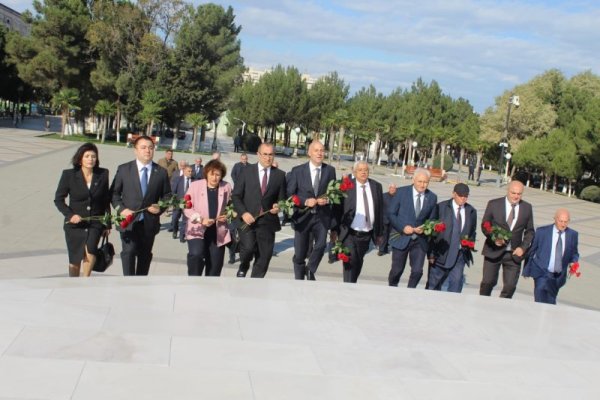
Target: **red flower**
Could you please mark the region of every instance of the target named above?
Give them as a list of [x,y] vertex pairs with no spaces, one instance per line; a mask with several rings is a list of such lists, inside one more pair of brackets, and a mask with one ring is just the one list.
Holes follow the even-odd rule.
[[134,214],[130,214],[125,218],[125,222],[126,220],[128,224],[134,221],[134,217],[135,219]]
[[573,276],[580,277],[581,273],[579,270],[579,268],[580,266],[578,261],[571,263],[569,267],[569,272],[568,270],[569,277]]
[[471,249],[475,249],[474,248],[475,243],[472,241],[466,239],[462,239],[461,241],[461,245],[462,247],[466,247]]
[[191,201],[191,196],[188,194],[186,194],[183,199],[187,202]]
[[186,201],[185,208],[187,209],[191,209],[193,206],[192,202],[190,201]]
[[483,222],[482,226],[484,230],[487,234],[490,234],[492,231],[492,225],[490,221],[486,221],[484,222]]
[[339,253],[337,256],[337,258],[343,262],[348,263],[350,259],[347,255],[343,253]]
[[345,176],[342,180],[341,184],[340,185],[340,190],[345,192],[353,188],[354,186],[352,181],[349,177]]
[[434,231],[438,233],[444,232],[446,229],[446,227],[444,223],[439,223],[434,226]]
[[291,199],[293,203],[296,207],[300,207],[301,203],[299,196],[295,195],[292,195]]

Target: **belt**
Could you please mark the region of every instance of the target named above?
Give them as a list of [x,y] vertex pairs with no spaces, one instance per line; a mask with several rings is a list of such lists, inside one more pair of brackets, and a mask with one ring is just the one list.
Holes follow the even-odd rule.
[[370,231],[357,231],[353,229],[350,229],[349,234],[358,237],[364,237],[371,236],[372,232],[372,230]]

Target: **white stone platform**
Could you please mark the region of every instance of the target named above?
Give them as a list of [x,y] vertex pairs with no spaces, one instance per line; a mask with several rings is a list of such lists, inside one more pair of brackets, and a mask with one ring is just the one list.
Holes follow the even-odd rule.
[[324,281],[312,282],[275,279],[197,278],[156,276],[137,278],[98,276],[92,279],[53,278],[49,279],[0,280],[0,399],[130,399],[246,399],[250,400],[321,399],[600,399],[600,313],[564,305],[550,306],[524,301],[397,288],[361,283],[355,285]]

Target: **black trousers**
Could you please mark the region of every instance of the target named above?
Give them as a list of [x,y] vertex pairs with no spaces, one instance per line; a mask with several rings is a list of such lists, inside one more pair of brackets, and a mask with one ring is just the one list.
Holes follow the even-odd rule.
[[367,233],[356,233],[352,232],[343,240],[343,245],[349,248],[350,252],[350,259],[348,263],[343,263],[343,282],[356,283],[361,272],[365,255],[369,249],[371,238],[371,232]]
[[388,249],[389,243],[388,245],[390,234],[391,226],[388,222],[388,224],[383,224],[383,231],[381,244],[379,246],[379,251],[383,253],[388,253]]
[[500,267],[502,266],[503,286],[499,297],[508,298],[512,298],[518,282],[521,268],[521,263],[514,260],[510,251],[506,251],[503,255],[496,259],[484,258],[483,269],[483,277],[480,286],[480,295],[486,296],[490,296],[493,289],[496,285],[498,281]]
[[216,238],[216,233],[210,234],[213,230],[209,229],[204,233],[210,233],[202,238],[187,240],[188,246],[187,264],[189,276],[200,276],[204,273],[205,276],[220,276],[222,271],[225,251],[225,246],[217,247]]
[[151,261],[153,256],[152,251],[155,235],[153,232],[148,232],[144,225],[144,221],[136,221],[130,231],[121,232],[122,250],[120,254],[122,263],[123,273],[124,276],[143,275],[148,275]]
[[272,227],[261,225],[249,226],[243,230],[239,230],[240,270],[246,272],[248,271],[251,262],[254,257],[254,262],[251,275],[252,278],[265,278],[273,253],[275,233]]
[[392,251],[392,265],[388,279],[389,286],[397,286],[404,271],[407,259],[410,261],[411,271],[408,283],[408,288],[416,288],[423,274],[423,267],[426,254],[416,239],[411,241],[405,250],[400,250],[393,248]]
[[[306,227],[302,230],[295,231],[294,242],[294,249],[295,253],[293,259],[295,279],[304,280],[308,270],[315,274],[323,256],[327,245],[327,230],[316,216],[312,216]],[[307,255],[312,242],[312,250],[307,262]]]

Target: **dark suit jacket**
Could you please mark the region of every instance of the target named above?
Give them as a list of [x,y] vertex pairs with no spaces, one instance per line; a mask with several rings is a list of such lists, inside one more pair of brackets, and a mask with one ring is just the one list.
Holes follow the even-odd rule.
[[200,165],[198,172],[196,172],[196,165],[194,164],[190,166],[192,167],[192,180],[195,180],[204,179],[203,166],[204,165]]
[[[422,225],[426,220],[431,219],[437,204],[437,196],[428,189],[424,193],[421,210],[418,218],[415,214],[415,210],[413,198],[413,185],[408,185],[398,189],[390,204],[387,214],[390,223],[393,228],[390,235],[390,245],[399,250],[403,250],[407,248],[411,240],[411,235],[405,235],[402,229],[406,226],[418,227]],[[427,252],[428,242],[427,237],[419,234],[417,239],[422,249]]]
[[[351,228],[351,225],[356,213],[357,193],[362,197],[362,189],[358,187],[356,179],[353,179],[354,187],[347,192],[347,197],[343,199],[343,202],[341,207],[342,211],[339,227],[339,240],[342,241],[347,237]],[[374,243],[378,237],[382,236],[383,232],[383,200],[382,185],[372,179],[368,179],[369,185],[373,199],[374,216],[372,220],[373,228],[371,237]]]
[[[232,197],[234,208],[238,215],[241,224],[245,223],[240,219],[245,212],[251,213],[255,217],[259,215],[261,207],[265,211],[270,210],[274,203],[285,199],[285,173],[279,169],[271,167],[266,191],[263,196],[261,192],[261,184],[259,180],[259,163],[252,164],[243,169],[234,187]],[[268,213],[254,222],[258,226],[267,226],[275,231],[279,231],[281,227],[278,215]]]
[[[507,216],[505,206],[506,197],[502,197],[488,201],[488,203],[482,219],[482,231],[486,237],[482,252],[484,256],[492,259],[499,258],[505,252],[506,246],[497,247],[490,237],[483,229],[483,222],[490,221],[493,225],[497,225],[507,230],[510,228],[506,222]],[[534,236],[533,213],[531,204],[522,200],[519,204],[519,211],[517,220],[512,231],[511,246],[513,250],[519,247],[523,248],[526,254],[533,241]],[[516,262],[521,262],[524,257],[517,257],[513,256]]]
[[[63,171],[55,195],[54,202],[57,208],[65,217],[65,222],[69,220],[72,216],[76,214],[82,217],[100,216],[110,211],[110,195],[108,183],[108,170],[103,168],[94,168],[91,185],[89,189],[86,184],[80,169],[68,169]],[[67,196],[70,198],[68,206],[65,201]],[[75,225],[68,224],[67,226],[75,227]]]
[[[445,223],[447,229],[431,240],[430,245],[430,254],[435,258],[437,262],[443,265],[446,261],[447,256],[451,240],[453,226],[456,221],[456,215],[453,206],[453,199],[449,199],[438,204],[432,216],[433,219],[438,219]],[[475,242],[477,223],[477,211],[467,202],[464,206],[465,219],[463,222],[463,227],[460,233],[460,238],[466,237]],[[472,261],[471,251],[464,249],[465,259],[468,266]]]
[[[154,162],[152,163],[151,172],[146,195],[142,196],[139,172],[137,168],[136,160],[119,165],[111,187],[113,207],[120,211],[127,208],[134,211],[145,208],[157,203],[161,199],[171,196],[171,189],[168,178],[167,171]],[[148,231],[157,234],[160,229],[160,216],[144,211],[144,225]],[[125,230],[130,230],[134,227],[131,223]],[[121,231],[121,227],[117,226],[117,230]]]
[[[535,237],[532,245],[529,251],[527,262],[523,270],[523,276],[537,278],[544,276],[548,270],[552,248],[552,236],[554,224],[538,228],[535,233]],[[558,284],[561,288],[566,282],[569,264],[579,260],[578,245],[578,232],[572,229],[568,228],[564,232],[563,243],[562,269],[558,280]]]
[[[326,193],[329,182],[336,179],[336,172],[334,167],[324,163],[321,166],[321,170],[318,193],[314,193],[310,171],[309,162],[294,167],[288,174],[287,189],[287,196],[297,195],[303,208],[305,201],[310,198],[316,198]],[[316,206],[316,214],[312,214],[309,209],[302,212],[297,210],[292,216],[292,222],[295,230],[303,230],[312,217],[317,217],[325,227],[328,230],[336,227],[336,220],[333,216],[333,208],[331,204],[324,206]]]
[[392,196],[389,192],[385,192],[384,194],[383,192],[383,223],[387,225],[388,224],[390,223],[389,220],[387,213],[391,203],[391,201],[397,192],[393,195]]
[[242,171],[251,164],[248,163],[244,164],[241,162],[237,162],[233,167],[231,171],[231,178],[234,185],[235,185]]

